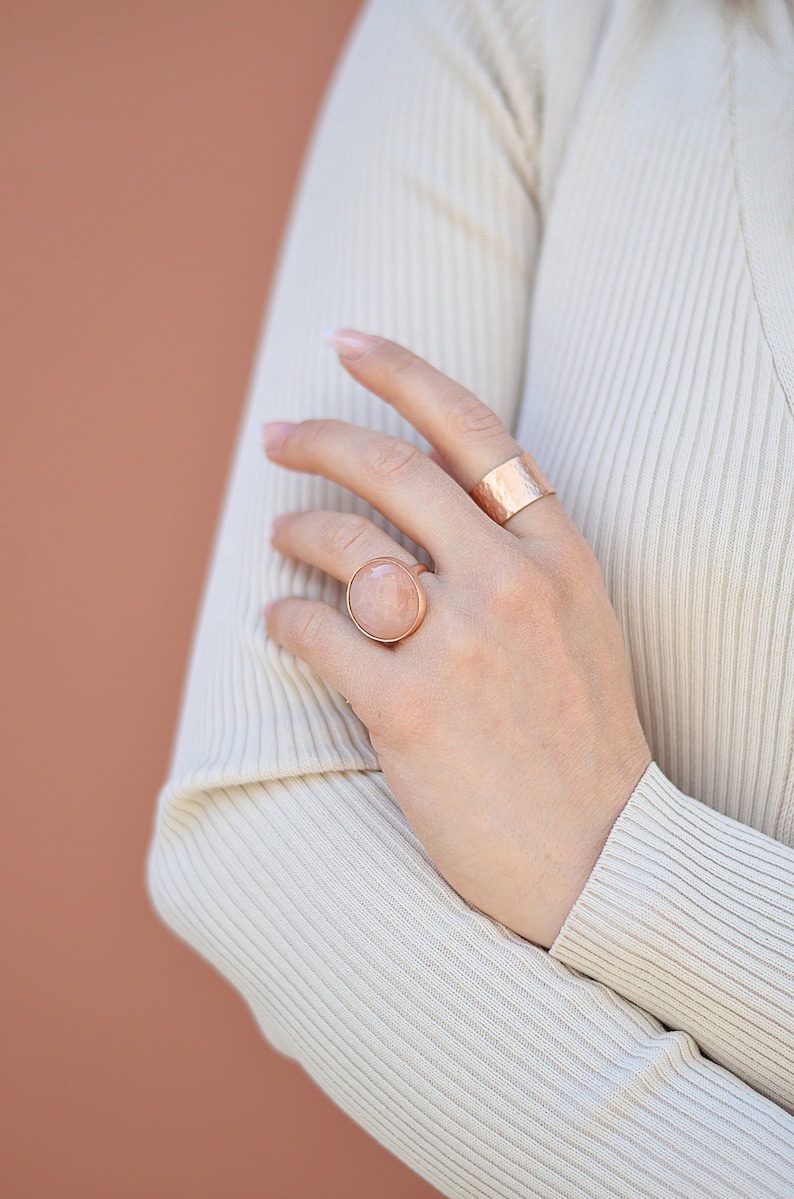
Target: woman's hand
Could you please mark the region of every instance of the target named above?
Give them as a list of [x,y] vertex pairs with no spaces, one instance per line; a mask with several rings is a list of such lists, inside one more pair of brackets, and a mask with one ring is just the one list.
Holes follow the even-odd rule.
[[[404,440],[329,419],[264,426],[269,458],[288,468],[322,475],[356,492],[430,553],[437,571],[420,575],[427,595],[427,617],[415,633],[391,648],[367,639],[347,616],[326,604],[295,597],[275,601],[266,608],[268,634],[311,666],[346,697],[365,726],[395,797],[441,874],[465,900],[529,940],[548,948],[556,937],[651,756],[636,714],[622,637],[593,553],[553,494],[540,498],[499,527],[466,494],[487,472],[523,451],[493,413],[473,395],[395,342],[339,329],[331,340],[352,377],[395,407],[434,447],[447,469]],[[392,556],[411,566],[416,560],[376,525],[361,517],[312,510],[277,518],[273,547],[347,582],[359,566],[373,557]]]

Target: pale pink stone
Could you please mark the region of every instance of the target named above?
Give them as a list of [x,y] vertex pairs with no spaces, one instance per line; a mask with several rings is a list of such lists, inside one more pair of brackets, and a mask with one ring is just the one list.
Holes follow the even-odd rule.
[[389,562],[382,561],[363,567],[355,576],[350,587],[349,603],[357,621],[368,634],[383,640],[395,640],[406,634],[415,623],[419,610],[419,596],[408,570]]

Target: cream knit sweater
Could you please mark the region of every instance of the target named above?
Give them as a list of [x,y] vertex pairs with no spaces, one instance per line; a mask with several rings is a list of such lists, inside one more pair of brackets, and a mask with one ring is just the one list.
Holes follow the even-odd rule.
[[[267,321],[199,622],[170,776],[162,792],[148,866],[150,894],[162,918],[222,972],[244,996],[269,1043],[297,1060],[344,1110],[448,1197],[794,1196],[794,344],[794,32],[784,0],[546,0],[375,0],[364,9],[331,87],[302,179]],[[409,346],[493,405],[538,460],[597,554],[629,648],[638,707],[654,757],[550,954],[466,905],[440,876],[391,795],[364,730],[338,693],[264,636],[261,609],[267,598],[299,592],[342,604],[341,587],[320,573],[281,559],[269,548],[269,522],[278,511],[315,507],[367,511],[362,501],[330,483],[269,466],[249,433],[258,421],[328,414],[419,439],[394,411],[353,382],[321,340],[330,323],[377,331]]]

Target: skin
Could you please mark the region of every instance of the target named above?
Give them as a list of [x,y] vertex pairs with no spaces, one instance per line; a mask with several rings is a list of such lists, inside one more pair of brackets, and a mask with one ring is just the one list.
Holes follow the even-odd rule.
[[[616,821],[652,758],[635,708],[624,642],[594,555],[555,496],[543,496],[499,527],[466,494],[488,471],[523,451],[493,412],[468,391],[398,344],[351,330],[334,330],[329,339],[353,378],[396,408],[436,448],[432,457],[404,440],[334,420],[264,425],[262,434],[269,458],[283,467],[324,476],[356,492],[430,553],[437,569],[420,577],[427,594],[427,618],[413,635],[390,648],[365,638],[346,615],[326,604],[294,596],[273,602],[265,609],[268,636],[306,662],[346,697],[365,726],[393,794],[440,873],[465,900],[534,944],[550,948],[579,895]],[[347,582],[359,566],[372,557],[393,556],[411,566],[417,560],[374,524],[361,517],[321,511],[284,514],[274,523],[273,548]]]

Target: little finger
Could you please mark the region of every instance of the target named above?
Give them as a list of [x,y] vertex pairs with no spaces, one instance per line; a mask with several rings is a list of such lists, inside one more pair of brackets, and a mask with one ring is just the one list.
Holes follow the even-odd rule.
[[363,638],[349,619],[336,609],[322,602],[293,596],[269,602],[264,611],[267,631],[270,638],[303,660],[346,698],[363,720],[370,688],[375,687],[379,689],[387,685],[393,659],[378,644]]

